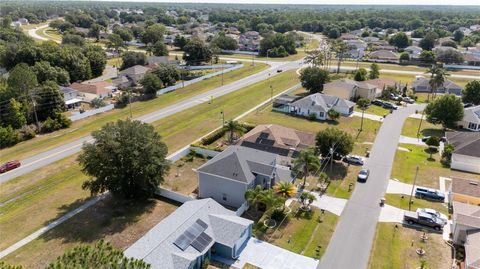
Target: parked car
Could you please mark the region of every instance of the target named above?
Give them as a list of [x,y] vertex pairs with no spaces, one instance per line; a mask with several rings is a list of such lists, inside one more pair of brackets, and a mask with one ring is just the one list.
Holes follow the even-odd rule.
[[277,73],[281,73],[283,70],[282,69],[278,69],[277,72]]
[[448,217],[446,215],[439,212],[433,209],[427,208],[418,208],[416,212],[419,213],[423,213],[428,214],[439,219],[443,221],[445,225],[446,225],[448,221]]
[[371,104],[379,106],[383,106],[384,104],[385,103],[380,100],[376,99],[372,101],[371,100]]
[[370,171],[367,169],[362,169],[359,173],[357,177],[357,180],[360,182],[366,182],[368,178]]
[[355,165],[363,165],[364,163],[362,157],[354,155],[349,155],[343,158],[343,162]]
[[397,108],[398,107],[393,104],[388,102],[384,102],[383,104],[383,108],[396,110]]
[[410,225],[417,224],[424,226],[426,226],[434,229],[438,231],[442,230],[444,226],[444,222],[441,220],[431,215],[426,213],[421,213],[408,211],[404,211],[404,221]]
[[415,100],[409,97],[405,97],[404,96],[403,101],[410,104],[414,104],[415,102]]
[[21,166],[21,165],[20,161],[16,160],[12,161],[10,161],[6,163],[5,163],[1,166],[0,167],[0,173],[4,173],[8,171],[12,170]]
[[445,198],[445,194],[437,190],[428,188],[417,188],[415,191],[415,197],[423,199],[438,201],[439,201],[443,202]]

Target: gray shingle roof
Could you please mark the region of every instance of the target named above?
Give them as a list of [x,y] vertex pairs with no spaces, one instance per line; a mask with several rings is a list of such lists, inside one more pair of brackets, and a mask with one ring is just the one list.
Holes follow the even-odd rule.
[[447,142],[454,146],[454,153],[469,156],[476,157],[480,157],[480,133],[476,132],[446,132]]
[[268,173],[271,168],[270,175],[273,171],[276,163],[277,155],[267,152],[250,148],[238,146],[230,146],[222,152],[197,169],[197,171],[215,175],[246,183],[249,183],[256,178],[252,173],[255,169],[260,170],[256,172]]
[[[349,108],[355,105],[353,102],[346,100],[340,98],[332,95],[323,94],[319,93],[316,93],[305,97],[292,103],[292,106],[299,107],[303,109],[309,109],[310,111],[327,112],[332,109],[343,107]],[[344,81],[339,83],[344,83],[346,87],[356,87]]]
[[[151,269],[179,269],[188,268],[195,259],[209,250],[216,241],[231,248],[239,238],[243,231],[249,227],[253,222],[249,220],[236,216],[235,212],[228,210],[212,199],[207,199],[188,201],[154,227],[145,235],[126,250],[124,254],[128,257],[142,259],[146,262],[152,265]],[[201,253],[190,245],[183,251],[172,243],[199,218],[208,225],[205,233],[214,239]]]

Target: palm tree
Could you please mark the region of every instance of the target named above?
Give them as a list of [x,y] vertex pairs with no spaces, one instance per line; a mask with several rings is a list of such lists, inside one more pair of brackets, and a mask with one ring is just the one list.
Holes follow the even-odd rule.
[[444,69],[435,63],[429,70],[428,73],[432,74],[431,75],[429,83],[431,90],[429,94],[428,95],[427,100],[429,100],[430,94],[431,92],[434,100],[437,90],[441,87],[442,87],[445,81],[445,79],[447,75]]
[[248,203],[252,206],[253,206],[255,211],[255,215],[258,216],[258,204],[261,200],[262,192],[262,187],[259,185],[256,186],[256,187],[252,189],[248,189],[245,194],[245,198]]
[[233,143],[234,139],[234,133],[241,134],[245,132],[245,129],[238,121],[230,120],[225,124],[224,128],[229,132],[229,142],[232,143]]
[[357,105],[362,111],[361,123],[360,130],[361,131],[363,130],[364,114],[364,112],[368,107],[370,103],[371,102],[367,99],[365,98],[361,98],[357,101]]
[[276,208],[281,206],[285,204],[284,203],[285,199],[279,196],[275,195],[274,191],[272,189],[268,189],[263,191],[262,191],[260,195],[260,201],[265,204],[266,209],[267,211],[273,208]]
[[315,195],[309,192],[302,192],[302,193],[299,198],[300,203],[302,204],[302,208],[307,209],[316,199]]
[[328,110],[327,114],[329,119],[334,121],[338,119],[340,117],[340,113],[334,109],[333,108],[329,110]]
[[285,198],[290,198],[295,196],[297,192],[295,187],[293,183],[289,182],[279,182],[279,183],[275,185],[273,189],[274,189],[275,194]]
[[302,188],[304,188],[306,183],[306,179],[310,172],[312,172],[318,170],[320,166],[320,162],[319,158],[315,154],[313,149],[306,149],[302,151],[301,151],[299,155],[294,161],[294,167],[296,171],[302,170],[303,180]]
[[341,63],[343,60],[344,55],[348,48],[347,44],[343,41],[342,40],[338,40],[334,43],[333,44],[333,49],[335,52],[338,59],[337,71],[337,75],[340,71]]
[[320,186],[321,187],[323,188],[323,185],[328,183],[330,182],[330,178],[325,172],[321,172],[319,175],[318,179],[317,179]]

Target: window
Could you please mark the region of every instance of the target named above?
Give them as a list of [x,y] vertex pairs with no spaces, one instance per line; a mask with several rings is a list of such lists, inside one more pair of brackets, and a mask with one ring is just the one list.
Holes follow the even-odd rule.
[[319,117],[322,118],[324,117],[324,112],[319,112]]
[[477,130],[477,124],[476,123],[472,123],[470,122],[468,126],[469,129],[473,130]]
[[223,201],[227,201],[227,196],[224,192],[222,195],[222,199]]

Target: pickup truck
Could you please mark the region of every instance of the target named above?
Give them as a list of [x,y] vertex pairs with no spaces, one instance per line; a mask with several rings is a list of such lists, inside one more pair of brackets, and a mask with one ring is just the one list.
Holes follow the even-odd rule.
[[424,226],[426,226],[434,229],[438,231],[442,230],[445,222],[429,214],[420,212],[415,212],[405,211],[404,216],[404,221],[410,225],[417,224]]
[[430,200],[443,202],[445,199],[445,194],[437,190],[428,188],[424,188],[418,187],[415,191],[415,197],[419,198],[424,199]]

